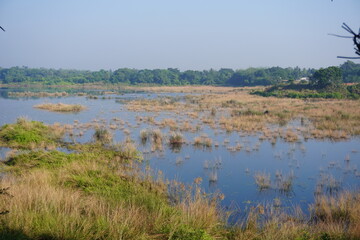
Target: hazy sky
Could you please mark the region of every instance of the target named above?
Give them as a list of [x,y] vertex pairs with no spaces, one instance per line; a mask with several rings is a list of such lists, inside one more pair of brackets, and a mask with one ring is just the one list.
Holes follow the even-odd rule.
[[193,69],[197,70],[226,68],[241,69],[249,67],[268,67],[272,66],[289,67],[324,67],[340,64],[347,60],[337,59],[337,55],[355,56],[351,39],[337,38],[326,34],[331,33],[347,35],[341,26],[345,21],[356,33],[360,26],[360,0],[285,0],[121,0],[0,0],[0,24],[7,32],[0,32],[0,67],[22,66],[35,67],[96,70],[103,69],[115,69],[125,67],[141,69],[149,69],[175,67],[182,70]]

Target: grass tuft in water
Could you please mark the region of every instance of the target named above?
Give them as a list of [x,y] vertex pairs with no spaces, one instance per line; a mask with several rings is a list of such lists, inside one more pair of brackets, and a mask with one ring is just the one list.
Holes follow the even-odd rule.
[[264,190],[270,188],[271,186],[270,174],[262,172],[259,172],[255,174],[254,179],[255,177],[255,182],[258,187],[260,190]]

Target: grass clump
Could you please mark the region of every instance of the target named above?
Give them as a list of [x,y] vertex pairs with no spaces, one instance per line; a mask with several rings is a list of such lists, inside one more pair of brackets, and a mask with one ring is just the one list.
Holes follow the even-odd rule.
[[108,129],[104,128],[96,128],[94,133],[93,135],[93,139],[97,142],[99,142],[103,144],[107,144],[111,143],[113,139],[113,135],[112,134]]
[[12,156],[5,162],[5,164],[12,167],[12,169],[25,169],[37,167],[38,168],[55,168],[63,166],[65,164],[75,160],[78,156],[75,154],[67,154],[62,152],[56,151],[48,151],[40,150],[38,151],[33,151],[27,152]]
[[57,112],[79,112],[85,110],[85,107],[81,105],[77,104],[73,104],[55,103],[42,103],[44,104],[40,104],[33,106],[36,108],[50,111]]
[[57,145],[61,138],[64,133],[64,129],[58,125],[48,126],[40,122],[35,121],[31,121],[23,118],[19,118],[16,123],[3,125],[0,129],[0,145],[8,147],[27,149],[39,148],[43,148],[50,145]]
[[163,135],[160,129],[144,129],[140,131],[140,138],[142,143],[145,144],[149,140],[151,140],[152,143],[157,146],[161,145],[163,141]]
[[206,136],[198,136],[200,137],[195,137],[194,140],[194,145],[198,147],[202,146],[205,147],[209,148],[212,147],[212,139]]
[[260,190],[264,190],[270,188],[271,186],[270,174],[262,173],[258,172],[260,173],[256,173],[254,177],[255,178],[255,182],[258,187]]
[[311,223],[317,226],[324,236],[325,232],[329,237],[328,239],[360,239],[360,193],[358,192],[352,193],[348,192],[344,192],[336,196],[328,196],[322,195],[317,198],[314,204],[310,205],[311,219],[312,219]]
[[185,143],[185,140],[183,136],[180,132],[171,132],[169,137],[169,141],[170,145],[181,145],[181,144]]
[[276,183],[277,189],[281,192],[288,193],[292,191],[293,186],[293,182],[294,176],[292,174],[286,175],[278,174],[276,178]]

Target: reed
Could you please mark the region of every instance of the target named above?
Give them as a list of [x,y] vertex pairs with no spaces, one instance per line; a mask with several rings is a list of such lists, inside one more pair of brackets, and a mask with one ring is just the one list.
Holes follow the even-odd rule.
[[271,183],[270,174],[259,172],[254,175],[256,185],[257,185],[260,190],[264,190],[269,188],[271,187]]
[[194,140],[194,146],[201,147],[205,147],[209,148],[212,147],[212,139],[206,136],[198,136],[200,137],[195,137]]
[[108,129],[104,128],[96,128],[94,133],[93,135],[93,139],[97,142],[103,143],[104,144],[108,144],[112,142],[113,136],[111,132]]
[[74,104],[52,103],[46,103],[42,104],[39,104],[34,106],[34,107],[39,109],[51,111],[56,112],[78,112],[82,111],[86,109],[84,106],[78,104]]
[[185,143],[185,140],[183,136],[180,132],[171,132],[169,138],[169,143],[172,145],[181,144]]

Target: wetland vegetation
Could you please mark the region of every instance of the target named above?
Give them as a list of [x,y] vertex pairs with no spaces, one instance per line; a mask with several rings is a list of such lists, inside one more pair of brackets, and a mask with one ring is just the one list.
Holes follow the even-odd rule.
[[55,103],[57,104],[49,103],[42,103],[44,104],[40,104],[33,106],[36,108],[56,112],[79,112],[85,109],[85,107],[78,104],[73,104]]
[[[34,109],[43,99],[26,99],[23,114],[29,115],[30,120],[8,111],[1,119],[3,125],[0,130],[0,145],[8,151],[3,158],[0,201],[1,239],[8,239],[259,239],[358,239],[360,235],[360,200],[358,180],[360,176],[357,166],[359,162],[360,106],[359,100],[335,99],[294,99],[256,96],[249,93],[262,88],[209,87],[173,87],[147,87],[137,88],[138,93],[120,94],[121,89],[113,89],[108,98],[88,98],[86,94],[65,95],[60,99],[44,95],[52,105],[76,103],[86,107],[87,111],[58,114]],[[18,101],[12,97],[0,100],[9,106],[18,106]],[[341,152],[332,156],[329,146]]]

